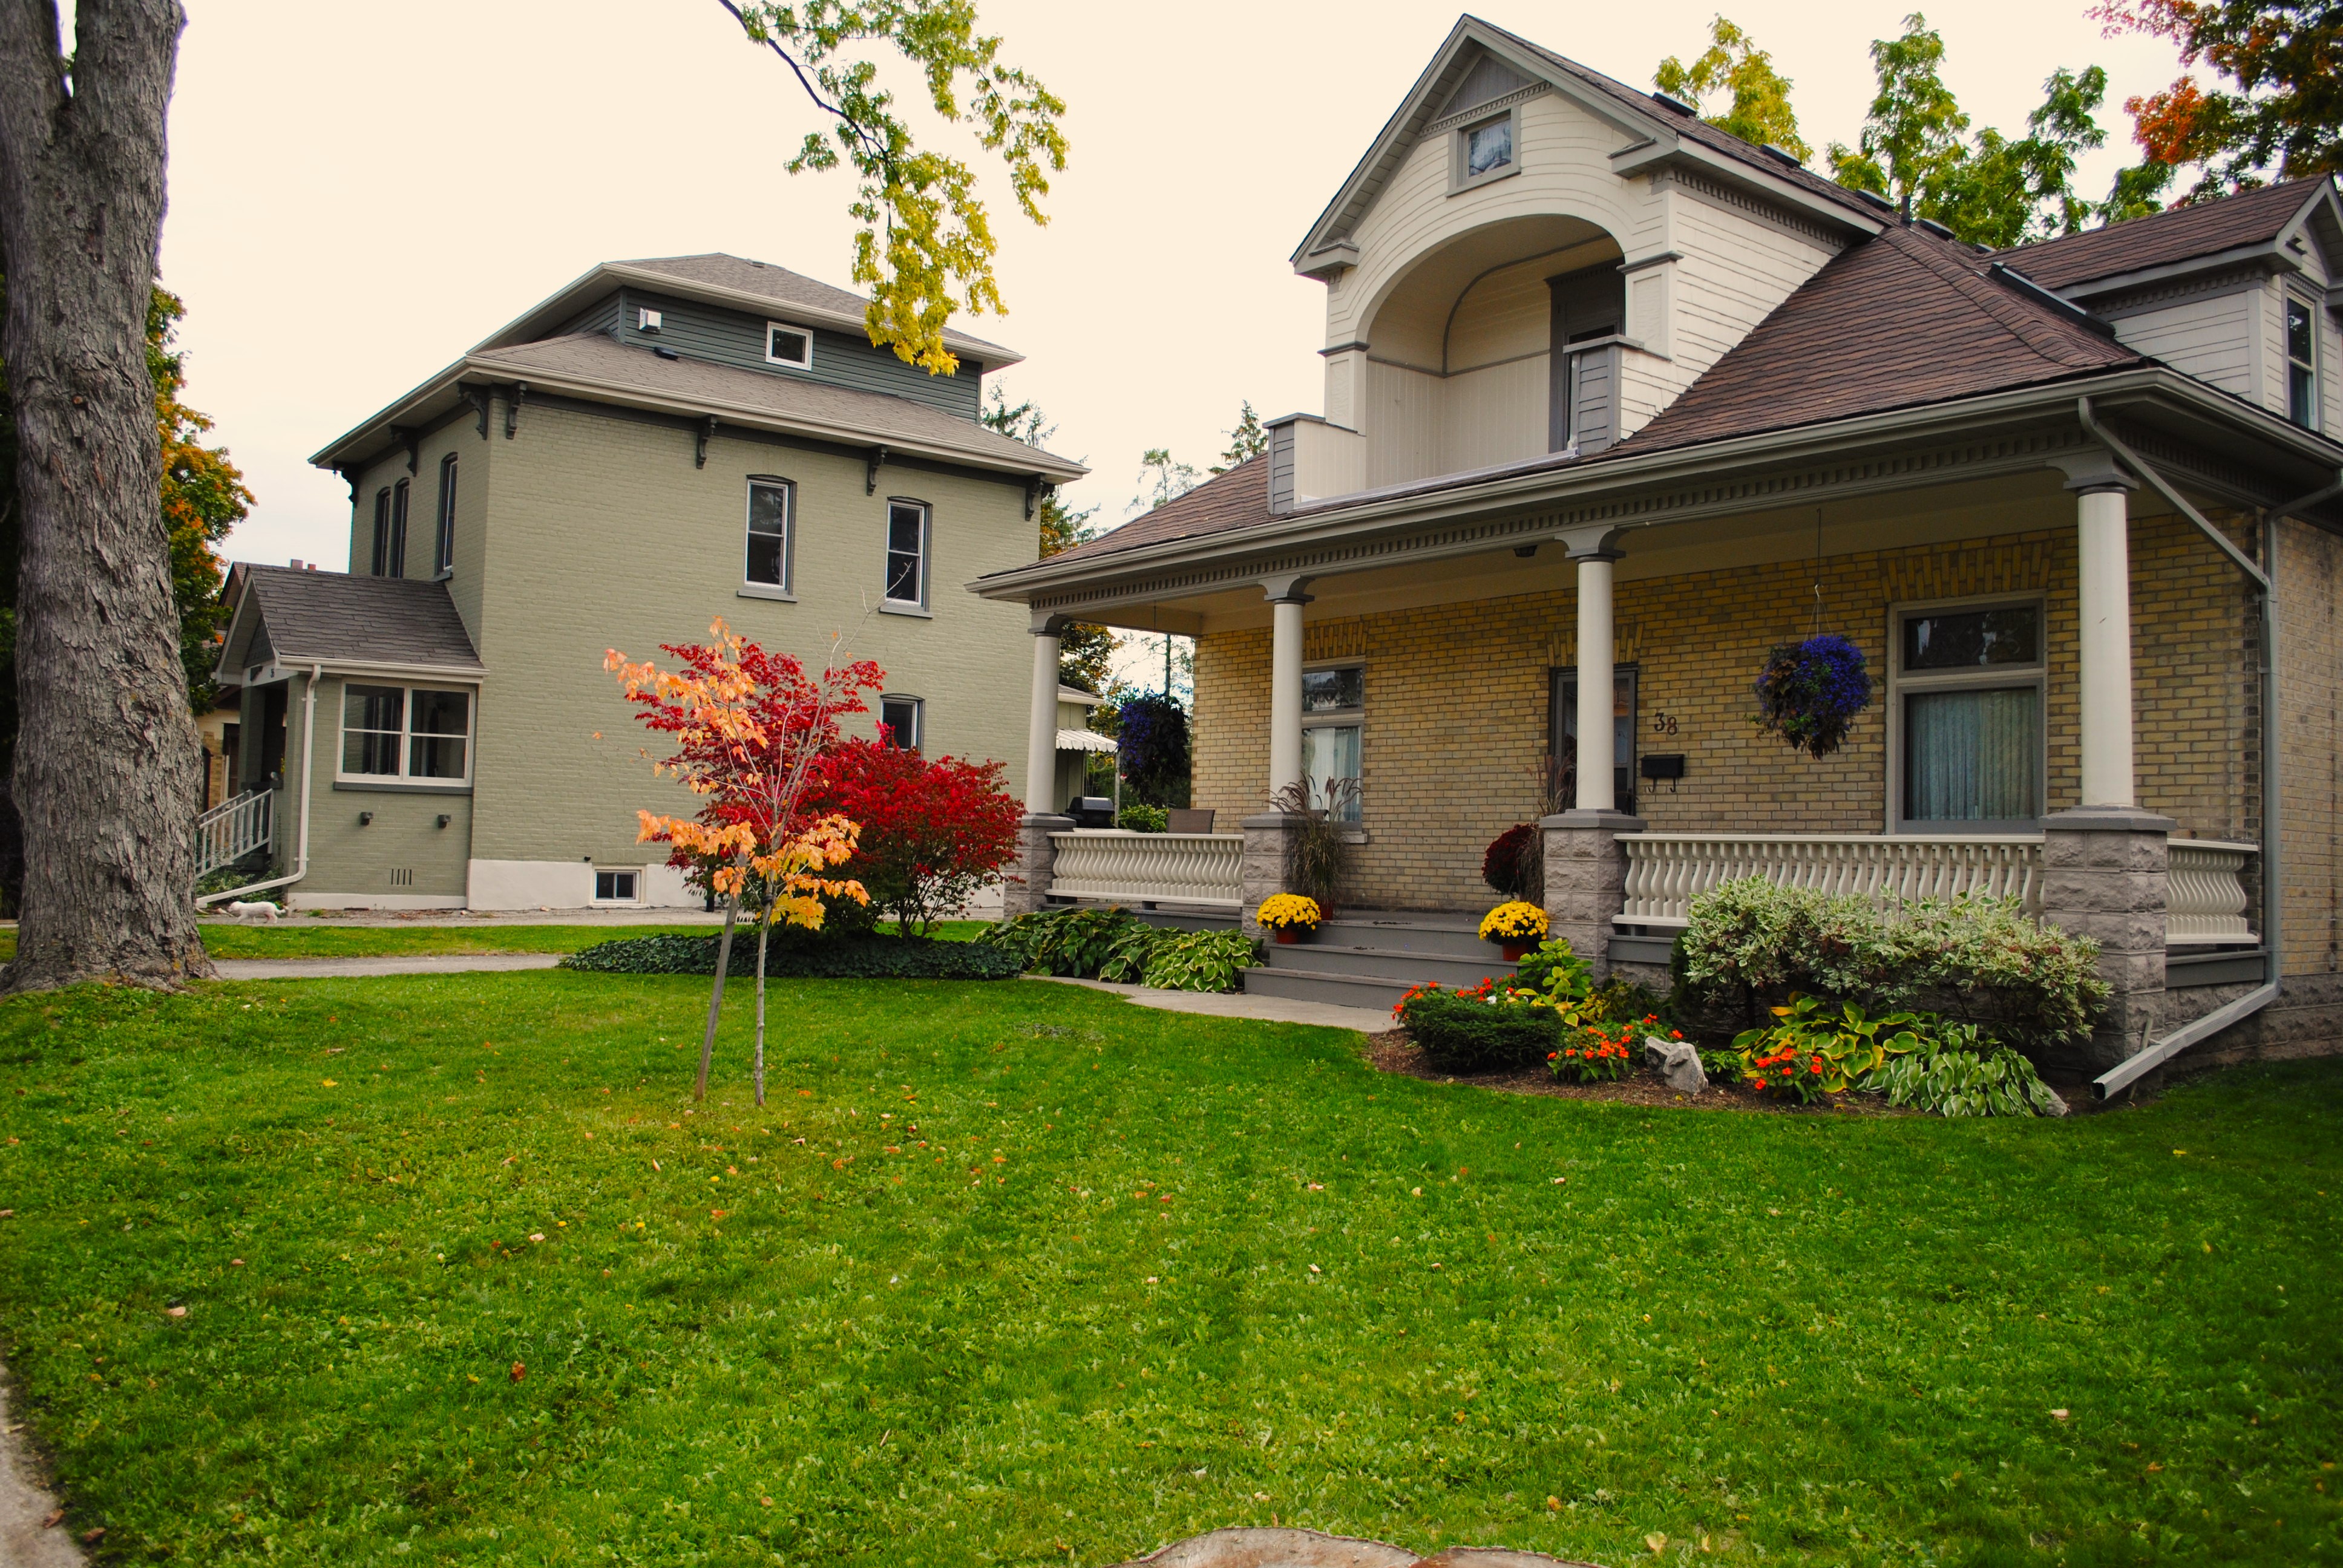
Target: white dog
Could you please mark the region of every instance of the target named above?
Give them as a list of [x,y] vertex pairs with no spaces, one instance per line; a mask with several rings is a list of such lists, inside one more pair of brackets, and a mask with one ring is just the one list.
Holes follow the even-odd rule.
[[236,901],[226,904],[226,912],[231,916],[248,921],[255,917],[263,917],[273,926],[277,920],[281,912],[280,906],[273,902],[261,900],[257,901]]

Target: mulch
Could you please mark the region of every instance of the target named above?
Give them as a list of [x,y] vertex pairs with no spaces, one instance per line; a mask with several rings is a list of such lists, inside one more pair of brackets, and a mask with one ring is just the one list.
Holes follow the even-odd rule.
[[[1435,1064],[1402,1029],[1367,1034],[1367,1060],[1379,1070],[1435,1082],[1461,1084],[1507,1092],[1656,1107],[1816,1116],[1896,1117],[1926,1115],[1916,1109],[1890,1107],[1873,1095],[1845,1094],[1809,1107],[1777,1100],[1745,1084],[1711,1083],[1706,1091],[1692,1096],[1669,1087],[1654,1070],[1640,1067],[1625,1078],[1607,1083],[1583,1084],[1560,1082],[1544,1066],[1479,1072],[1456,1071]],[[2096,1102],[2088,1089],[2062,1086],[2055,1086],[2074,1111],[2095,1108]]]

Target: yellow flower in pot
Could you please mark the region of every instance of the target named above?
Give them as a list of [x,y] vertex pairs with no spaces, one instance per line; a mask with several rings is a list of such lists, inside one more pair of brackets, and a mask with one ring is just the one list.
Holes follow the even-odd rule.
[[1274,933],[1276,941],[1290,944],[1300,940],[1315,931],[1322,918],[1322,910],[1314,900],[1305,896],[1280,893],[1264,900],[1256,911],[1256,920],[1261,927]]
[[1481,939],[1496,943],[1507,961],[1517,961],[1544,939],[1548,931],[1548,917],[1540,907],[1514,900],[1500,905],[1487,912],[1477,931]]

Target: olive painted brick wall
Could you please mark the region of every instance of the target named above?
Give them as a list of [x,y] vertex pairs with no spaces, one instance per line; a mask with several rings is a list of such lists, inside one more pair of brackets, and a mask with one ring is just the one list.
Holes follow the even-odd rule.
[[2338,776],[2338,709],[2343,704],[2343,611],[2338,611],[2338,594],[2343,592],[2343,540],[2310,525],[2290,522],[2280,525],[2278,545],[2278,645],[2281,720],[2280,793],[2284,801],[2280,856],[2285,870],[2282,944],[2288,975],[2333,973],[2343,970],[2343,910],[2338,910],[2338,877],[2343,877],[2343,776]]
[[[1824,562],[1825,625],[1860,644],[1883,686],[1845,750],[1817,762],[1755,730],[1750,684],[1768,647],[1812,629],[1814,568],[1806,561],[1620,582],[1615,590],[1616,658],[1639,666],[1640,752],[1684,752],[1687,774],[1677,787],[1646,784],[1637,807],[1652,829],[1879,833],[1885,825],[1888,709],[1884,688],[1891,606],[1976,597],[2041,594],[2048,609],[2048,809],[2077,803],[2076,565],[2073,531],[2062,528],[1835,557]],[[1574,595],[1564,589],[1314,623],[1304,633],[1307,662],[1363,658],[1367,704],[1363,749],[1364,844],[1356,896],[1370,904],[1420,908],[1476,908],[1492,897],[1477,876],[1487,840],[1537,811],[1538,768],[1547,747],[1550,671],[1574,662]],[[2137,765],[2141,805],[2177,818],[2181,832],[2211,839],[2257,835],[2258,715],[2250,599],[2234,568],[2181,518],[2136,515],[2132,533]],[[1266,793],[1269,631],[1211,633],[1197,640],[1195,803],[1221,810],[1224,823],[1262,809]],[[1675,720],[1674,734],[1652,733],[1663,714]]]

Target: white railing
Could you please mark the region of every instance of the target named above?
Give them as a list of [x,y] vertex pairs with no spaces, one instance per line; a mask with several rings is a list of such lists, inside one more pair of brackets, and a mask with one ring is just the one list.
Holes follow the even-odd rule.
[[199,878],[223,866],[229,865],[271,842],[274,790],[260,790],[243,793],[200,815],[196,830],[196,876]]
[[2256,939],[2246,915],[2248,902],[2243,874],[2248,858],[2258,852],[2256,845],[2177,838],[2168,842],[2167,945],[2247,942]]
[[1758,876],[1780,885],[1863,896],[1885,905],[1910,900],[1972,895],[2017,899],[2029,913],[2040,912],[2043,839],[2037,836],[1929,838],[1906,836],[1644,833],[1622,836],[1618,840],[1628,857],[1622,923],[1663,927],[1684,926],[1693,900],[1731,880]]
[[1242,835],[1158,833],[1081,829],[1050,835],[1054,852],[1050,889],[1051,894],[1088,900],[1167,902],[1238,908],[1242,906]]

